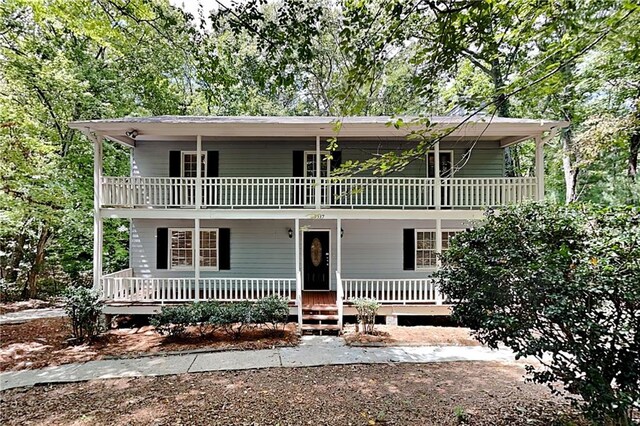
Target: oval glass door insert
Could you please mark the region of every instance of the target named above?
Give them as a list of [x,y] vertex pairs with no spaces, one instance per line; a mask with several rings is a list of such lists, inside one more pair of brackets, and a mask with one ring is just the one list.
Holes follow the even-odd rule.
[[319,267],[322,262],[322,254],[323,252],[322,248],[322,244],[318,238],[314,238],[311,244],[310,251],[311,261],[314,267]]

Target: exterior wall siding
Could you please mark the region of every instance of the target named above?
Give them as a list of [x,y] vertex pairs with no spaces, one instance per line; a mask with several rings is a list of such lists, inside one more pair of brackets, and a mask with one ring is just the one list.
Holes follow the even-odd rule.
[[[288,228],[294,229],[294,222],[290,220],[201,220],[201,228],[230,228],[231,236],[230,252],[231,269],[222,271],[201,271],[201,277],[295,278],[295,240],[288,237]],[[429,274],[425,271],[403,271],[403,228],[435,229],[435,220],[342,220],[344,235],[342,242],[342,278],[419,278]],[[192,220],[165,220],[133,219],[131,226],[131,242],[130,261],[136,277],[193,277],[193,271],[157,270],[156,265],[156,229],[160,227],[190,228],[194,226]],[[330,288],[336,290],[335,273],[337,262],[337,232],[335,220],[300,220],[301,230],[329,230],[331,234]],[[442,230],[468,228],[469,222],[442,220]]]
[[[232,141],[216,142],[204,141],[202,151],[213,150],[219,151],[219,176],[224,177],[246,177],[250,176],[273,177],[286,177],[292,175],[292,151],[297,150],[315,151],[315,142],[230,142]],[[455,177],[499,177],[504,176],[503,150],[495,143],[479,143],[474,147],[466,142],[442,143],[441,150],[454,150],[454,162],[460,169],[456,171]],[[139,141],[134,150],[132,165],[132,176],[164,177],[169,175],[169,150],[195,151],[197,143],[186,141],[173,141],[151,142]],[[407,142],[364,142],[344,141],[339,143],[343,162],[350,160],[365,160],[374,154],[388,152],[392,146],[398,149],[408,149],[411,145]],[[425,177],[425,161],[414,161],[402,171],[392,176]],[[470,151],[469,157],[465,162],[464,155]]]

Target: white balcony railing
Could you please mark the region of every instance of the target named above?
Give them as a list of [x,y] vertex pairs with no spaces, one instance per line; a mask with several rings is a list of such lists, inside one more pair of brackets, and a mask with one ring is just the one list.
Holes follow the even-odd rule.
[[344,301],[357,298],[375,298],[380,304],[434,303],[441,304],[442,298],[437,288],[435,280],[430,278],[414,279],[347,279],[343,278],[342,283],[344,290]]
[[271,295],[278,295],[291,301],[295,300],[295,279],[283,278],[202,278],[198,281],[194,278],[147,278],[128,276],[112,275],[104,275],[102,279],[103,296],[104,300],[119,302],[189,302],[201,300],[234,301],[255,301]]
[[[503,178],[445,178],[441,179],[401,177],[395,178],[368,178],[364,177],[322,178],[318,181],[314,178],[284,177],[238,177],[202,178],[199,186],[197,178],[145,177],[102,177],[101,206],[106,207],[147,208],[174,207],[193,208],[367,208],[415,209],[428,208],[478,208],[520,203],[527,200],[535,199],[537,195],[537,179],[533,177]],[[198,187],[201,192],[198,200]]]

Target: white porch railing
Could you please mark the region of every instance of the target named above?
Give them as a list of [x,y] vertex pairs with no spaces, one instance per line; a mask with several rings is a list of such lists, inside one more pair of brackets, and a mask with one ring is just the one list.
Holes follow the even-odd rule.
[[[533,177],[503,178],[446,178],[440,179],[408,177],[386,178],[361,177],[321,178],[318,186],[315,178],[285,177],[238,177],[202,178],[201,185],[197,185],[197,178],[146,177],[103,177],[101,205],[107,207],[177,207],[196,208],[197,187],[201,186],[200,205],[204,208],[302,208],[308,207],[322,208],[386,208],[397,209],[446,208],[478,208],[518,203],[537,198],[537,179]],[[320,190],[320,196],[316,198],[316,192]]]
[[197,178],[153,177],[102,177],[102,198],[101,202],[102,206],[125,207],[195,207],[196,183]]
[[344,300],[348,300],[356,298],[375,298],[380,304],[434,303],[441,303],[442,299],[438,290],[434,279],[428,278],[420,279],[342,279],[342,283],[344,287]]
[[246,300],[253,301],[272,295],[278,295],[292,301],[295,288],[295,279],[281,278],[202,278],[196,283],[196,278],[147,278],[127,276],[103,276],[102,280],[103,294],[105,300],[117,302],[187,302],[199,300],[240,301]]
[[297,315],[299,331],[302,332],[302,317],[303,313],[302,304],[302,284],[301,271],[297,270],[296,273],[296,297]]
[[338,312],[338,324],[341,331],[343,324],[344,302],[344,290],[340,272],[336,271],[336,276],[337,294],[336,301]]
[[309,206],[315,204],[315,179],[298,177],[224,177],[220,178],[203,178],[203,200],[202,205],[207,207],[236,208],[266,207],[271,208],[291,208]]
[[520,203],[527,200],[532,200],[536,198],[537,190],[537,179],[533,177],[518,177],[514,178],[449,178],[441,179],[441,206],[455,208],[476,208],[497,206]]

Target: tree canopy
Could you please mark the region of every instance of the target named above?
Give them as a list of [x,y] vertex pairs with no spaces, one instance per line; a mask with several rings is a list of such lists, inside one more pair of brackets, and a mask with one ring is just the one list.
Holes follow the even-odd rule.
[[[550,143],[547,153],[547,197],[552,200],[587,201],[611,204],[640,202],[637,158],[640,145],[639,5],[629,0],[568,1],[455,1],[346,0],[339,2],[288,0],[271,1],[250,0],[190,14],[164,0],[103,0],[70,2],[61,0],[6,0],[0,4],[0,277],[3,286],[19,286],[24,295],[35,295],[38,282],[82,280],[91,268],[92,150],[87,140],[67,127],[68,121],[138,115],[183,114],[226,115],[418,115],[453,114],[570,119],[572,127]],[[109,219],[105,231],[105,268],[110,271],[127,263],[128,223]],[[425,136],[420,147],[407,153],[395,152],[375,164],[351,164],[351,171],[363,166],[391,171],[422,155],[434,139]],[[512,175],[532,174],[532,146],[524,144],[509,152],[507,164]],[[105,170],[110,176],[128,173],[127,151],[107,143]]]

